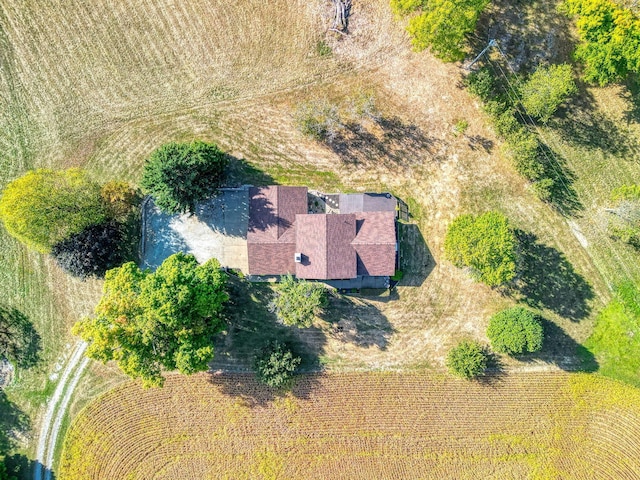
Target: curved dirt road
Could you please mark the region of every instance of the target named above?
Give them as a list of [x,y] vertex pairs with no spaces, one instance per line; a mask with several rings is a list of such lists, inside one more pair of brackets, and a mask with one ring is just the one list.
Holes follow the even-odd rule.
[[75,347],[62,373],[53,395],[47,404],[47,409],[41,425],[36,453],[37,462],[34,471],[34,480],[52,480],[52,466],[56,443],[61,425],[74,390],[81,376],[89,361],[87,358],[82,358],[87,346],[86,342],[79,342]]

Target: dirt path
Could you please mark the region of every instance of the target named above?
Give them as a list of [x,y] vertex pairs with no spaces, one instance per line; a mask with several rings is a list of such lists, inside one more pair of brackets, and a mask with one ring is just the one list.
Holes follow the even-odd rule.
[[87,358],[82,358],[87,346],[86,342],[79,342],[75,347],[64,369],[53,395],[48,403],[46,412],[41,425],[36,453],[36,467],[34,471],[34,480],[51,480],[52,476],[51,466],[52,466],[56,443],[62,422],[74,390],[88,362]]

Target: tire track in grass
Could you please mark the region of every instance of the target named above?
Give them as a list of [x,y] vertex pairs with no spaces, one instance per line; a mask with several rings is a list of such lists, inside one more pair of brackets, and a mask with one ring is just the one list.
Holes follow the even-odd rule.
[[80,360],[87,347],[86,342],[79,342],[75,347],[52,396],[47,405],[47,409],[41,425],[36,454],[37,463],[34,472],[34,480],[43,480],[43,467],[47,469],[44,476],[45,480],[51,480],[51,466],[55,449],[55,444],[60,426],[72,394],[89,359]]

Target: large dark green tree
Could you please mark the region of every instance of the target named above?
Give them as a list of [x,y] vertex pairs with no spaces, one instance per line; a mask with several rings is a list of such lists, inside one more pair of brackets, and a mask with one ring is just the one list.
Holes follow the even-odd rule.
[[507,283],[515,277],[516,273],[517,241],[514,231],[506,217],[498,212],[488,212],[478,216],[468,214],[457,217],[448,228],[444,243],[446,257],[457,267],[468,267],[476,279],[490,286],[499,286]]
[[41,341],[40,337],[27,317],[15,308],[8,308],[0,306],[0,359],[7,359],[15,365],[22,368],[28,368],[34,365],[38,362],[41,348]]
[[8,232],[26,245],[43,253],[48,253],[53,245],[81,231],[88,226],[103,222],[106,217],[105,209],[100,196],[100,185],[91,181],[85,172],[79,169],[70,169],[62,171],[46,169],[39,169],[29,172],[8,184],[0,199],[0,216]]
[[523,307],[514,307],[499,312],[491,317],[487,331],[487,335],[494,350],[501,353],[514,354],[530,353],[538,351],[542,348],[544,336],[543,327],[537,315],[530,310]]
[[171,143],[164,145],[153,152],[145,164],[141,182],[141,186],[145,192],[153,197],[156,205],[163,211],[167,213],[175,213],[194,212],[196,203],[215,193],[216,189],[221,185],[224,178],[224,172],[228,161],[226,156],[216,145],[199,141],[195,141],[191,143]]
[[132,261],[107,272],[102,297],[95,311],[95,317],[77,322],[72,331],[90,343],[86,354],[91,358],[104,362],[115,360],[124,373],[134,378],[141,378],[144,386],[162,386],[164,379],[161,374],[162,370],[177,370],[186,375],[206,370],[214,354],[212,343],[214,335],[223,329],[224,323],[221,315],[224,304],[228,298],[225,288],[226,276],[221,270],[218,260],[212,259],[200,266],[192,255],[177,253],[167,258],[155,272],[142,271]]
[[296,280],[290,275],[285,275],[275,289],[275,294],[270,305],[270,309],[274,312],[279,320],[286,325],[295,326],[302,328],[311,326],[316,316],[320,314],[327,301],[327,292],[325,287],[320,284],[303,280]]

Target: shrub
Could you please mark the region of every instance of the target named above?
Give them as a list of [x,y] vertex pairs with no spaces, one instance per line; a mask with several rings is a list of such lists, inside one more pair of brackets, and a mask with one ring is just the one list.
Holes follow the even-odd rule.
[[463,341],[450,350],[447,356],[446,364],[452,374],[468,379],[476,377],[482,374],[486,369],[488,361],[488,355],[485,348],[479,342],[473,341]]
[[118,222],[122,223],[126,222],[131,214],[139,207],[140,197],[137,191],[126,182],[116,181],[110,181],[103,185],[101,189],[101,197],[108,217]]
[[9,233],[28,246],[42,253],[48,253],[54,245],[92,225],[101,223],[107,218],[100,196],[100,186],[89,179],[85,172],[79,169],[71,169],[60,171],[45,169],[39,169],[29,172],[8,184],[0,199],[0,217]]
[[399,16],[401,15],[410,13],[425,5],[427,0],[391,0],[390,3],[391,8],[394,13]]
[[299,106],[296,113],[296,123],[301,133],[306,136],[311,137],[317,140],[331,139],[335,137],[339,130],[343,128],[337,106],[331,104],[326,101],[317,101],[304,103]]
[[275,289],[275,293],[269,307],[271,311],[275,313],[278,319],[286,325],[302,328],[311,326],[315,317],[322,312],[323,307],[327,304],[327,293],[326,289],[323,285],[303,280],[296,280],[290,275],[285,275]]
[[577,88],[573,78],[573,73],[570,65],[563,64],[539,67],[523,85],[521,89],[522,103],[527,113],[539,119],[544,122],[548,121],[560,105],[577,92]]
[[91,276],[102,278],[107,271],[120,265],[124,259],[121,247],[123,236],[119,226],[112,221],[103,224],[91,226],[63,241],[53,246],[51,253],[59,266],[72,275],[84,279]]
[[145,163],[141,183],[144,192],[152,196],[156,205],[163,211],[167,213],[175,213],[194,212],[196,203],[215,193],[216,189],[222,185],[225,168],[228,162],[226,155],[214,144],[207,143],[200,141],[195,141],[191,143],[171,143],[164,145],[153,152]]
[[498,352],[510,354],[515,354],[530,353],[538,351],[542,348],[544,336],[542,324],[535,313],[523,307],[515,307],[499,312],[491,317],[487,331],[487,335],[491,342],[492,348]]
[[295,370],[301,364],[301,359],[293,354],[290,348],[286,345],[275,340],[270,342],[264,346],[254,360],[254,370],[259,380],[263,383],[274,388],[284,388],[291,384]]
[[475,278],[490,286],[497,286],[507,283],[515,277],[516,271],[516,259],[517,241],[513,230],[505,216],[497,212],[488,212],[479,216],[469,215],[462,215],[456,218],[449,227],[445,239],[445,255],[457,267],[470,267]]
[[496,87],[494,78],[491,72],[485,67],[467,75],[464,82],[470,93],[479,97],[483,102],[487,103],[494,97],[494,91]]

